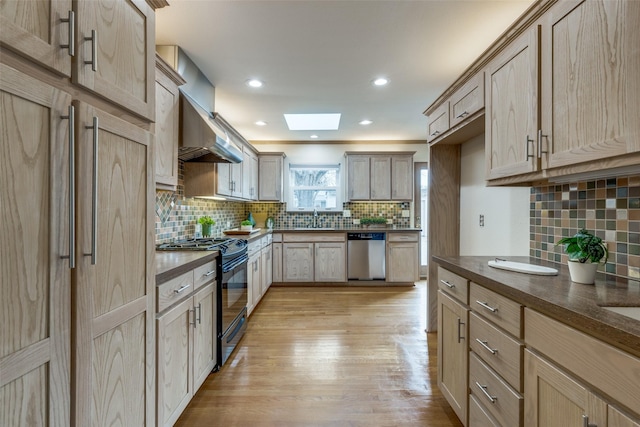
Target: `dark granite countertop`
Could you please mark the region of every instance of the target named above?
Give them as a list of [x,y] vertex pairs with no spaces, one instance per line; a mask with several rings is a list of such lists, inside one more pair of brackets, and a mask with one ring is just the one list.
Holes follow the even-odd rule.
[[218,255],[219,251],[214,250],[212,251],[156,251],[155,261],[156,263],[156,286],[160,285],[191,270],[208,262],[215,260]]
[[420,232],[422,229],[414,228],[400,228],[386,227],[364,228],[360,226],[355,226],[352,228],[283,228],[276,228],[272,231],[277,233],[288,232],[299,232],[303,233],[310,232],[370,232]]
[[433,260],[441,266],[472,281],[558,320],[621,349],[640,356],[640,321],[602,308],[604,306],[640,306],[640,282],[598,273],[595,285],[587,285],[571,282],[567,266],[526,257],[508,257],[509,261],[523,262],[557,268],[560,273],[556,276],[540,276],[502,270],[487,266],[489,261],[495,257],[467,256],[432,256]]

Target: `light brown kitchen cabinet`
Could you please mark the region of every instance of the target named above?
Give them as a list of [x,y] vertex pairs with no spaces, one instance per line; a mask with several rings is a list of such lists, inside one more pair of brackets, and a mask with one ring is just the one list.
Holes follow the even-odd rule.
[[261,287],[262,271],[260,251],[259,250],[249,256],[247,267],[248,300],[247,309],[247,315],[250,315],[259,302],[262,296]]
[[156,321],[157,327],[157,376],[158,380],[157,395],[157,418],[159,426],[173,426],[196,392],[215,367],[217,354],[216,317],[217,309],[216,284],[212,277],[208,284],[194,291],[194,270],[184,274],[185,280],[180,281],[174,287],[180,285],[179,300],[167,309],[160,311]]
[[[391,174],[392,172],[391,157],[387,156],[372,155],[370,158],[370,169],[369,173],[370,191],[370,200],[375,200],[382,201],[391,199]],[[357,180],[359,179],[358,175],[353,177]]]
[[0,335],[0,392],[3,408],[0,412],[0,426],[44,425],[65,426],[70,424],[70,351],[71,280],[69,220],[75,214],[69,210],[69,196],[74,194],[69,180],[70,152],[70,122],[68,118],[71,101],[70,95],[0,63],[0,121],[2,129],[0,133],[0,188],[0,212],[2,216],[0,233],[3,237],[2,262],[0,266],[0,311],[3,317]]
[[640,38],[640,6],[638,2],[602,0],[592,1],[560,1],[545,14],[542,29],[542,76],[541,110],[542,114],[541,136],[538,142],[542,154],[543,168],[552,168],[625,155],[638,150],[634,140],[639,134],[640,126],[637,113],[631,106],[640,95],[638,68],[638,45]]
[[441,105],[427,117],[427,142],[430,143],[450,128],[450,119],[449,102],[447,101]]
[[282,191],[283,187],[283,165],[284,153],[258,153],[259,201],[282,201],[283,195]]
[[69,22],[69,17],[73,21],[72,0],[50,0],[46,1],[3,1],[0,5],[0,42],[9,48],[29,57],[29,59],[66,76],[70,76],[72,56],[76,49],[76,45],[73,41],[73,22]]
[[155,111],[156,121],[154,125],[155,145],[155,170],[156,188],[165,189],[175,191],[178,179],[178,156],[179,134],[179,112],[180,103],[178,86],[185,83],[184,79],[161,58],[156,53],[156,102]]
[[387,200],[402,201],[413,201],[413,156],[416,152],[374,152],[366,153],[348,152],[344,154],[347,159],[347,172],[346,177],[347,196],[349,200],[370,200],[383,201]]
[[413,174],[414,170],[413,165],[413,155],[395,155],[391,157],[391,200],[398,201],[404,200],[409,201],[413,200],[414,177]]
[[245,146],[243,149],[242,176],[242,198],[248,200],[257,200],[258,194],[258,161],[257,154]]
[[386,258],[386,263],[387,269],[386,276],[386,280],[390,282],[416,282],[419,278],[419,244],[418,239],[419,233],[415,232],[410,232],[406,233],[400,232],[394,232],[392,233],[387,233]]
[[316,282],[346,282],[346,242],[321,242],[314,244],[314,278]]
[[468,398],[468,359],[469,355],[467,338],[468,334],[468,314],[469,310],[463,303],[456,300],[441,290],[438,290],[438,386],[463,425],[467,426]]
[[[215,163],[216,174],[215,181],[217,190],[209,192],[210,195],[218,194],[221,195],[235,197],[241,197],[242,193],[242,163]],[[185,181],[185,189],[187,188],[187,184]]]
[[75,380],[74,395],[76,425],[110,425],[118,422],[127,425],[153,424],[155,399],[154,273],[153,269],[155,248],[153,230],[154,213],[152,136],[146,131],[84,103],[77,103],[76,133],[77,187],[77,260],[73,318],[75,334],[72,342]]
[[351,200],[370,200],[370,158],[368,155],[350,154],[347,157],[347,197]]
[[306,242],[285,242],[283,245],[283,258],[282,262],[283,278],[284,282],[314,282],[314,244]]
[[472,77],[450,97],[449,105],[450,109],[449,118],[450,116],[450,127],[452,128],[463,122],[477,112],[484,108],[484,72],[479,72]]
[[262,274],[261,287],[261,293],[263,297],[273,282],[273,244],[268,244],[268,246],[262,248],[261,255]]
[[74,62],[73,82],[94,92],[145,118],[153,119],[154,113],[155,83],[155,11],[143,0],[130,0],[115,2],[81,1],[74,3],[77,22],[77,58]]
[[274,234],[274,240],[272,244],[272,282],[278,283],[283,281],[283,243],[279,242],[276,242],[276,238]]
[[486,75],[485,126],[485,143],[487,174],[488,180],[539,171],[536,141],[539,123],[538,108],[539,80],[538,41],[538,26],[533,26],[511,43],[488,65]]

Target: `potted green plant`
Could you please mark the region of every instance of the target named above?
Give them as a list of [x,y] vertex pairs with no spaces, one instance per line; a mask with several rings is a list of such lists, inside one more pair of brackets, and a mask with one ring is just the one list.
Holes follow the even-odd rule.
[[568,265],[572,282],[587,284],[593,284],[595,281],[595,276],[599,263],[606,264],[608,257],[608,251],[606,246],[602,239],[592,234],[585,229],[582,229],[573,236],[564,238],[558,241],[556,245],[564,245],[565,251],[569,257]]
[[241,223],[241,230],[244,231],[250,231],[253,229],[253,225],[252,221],[248,220],[243,220]]
[[210,237],[211,235],[211,231],[212,227],[215,223],[215,221],[209,216],[203,216],[198,219],[198,223],[201,224],[202,228],[202,233],[203,237]]
[[364,217],[360,219],[360,224],[367,227],[383,227],[387,222],[386,218],[382,217]]

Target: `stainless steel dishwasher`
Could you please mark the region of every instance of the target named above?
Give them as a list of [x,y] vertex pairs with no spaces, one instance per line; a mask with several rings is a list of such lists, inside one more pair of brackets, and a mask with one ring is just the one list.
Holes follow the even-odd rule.
[[348,269],[347,275],[349,280],[385,280],[386,233],[380,232],[374,233],[347,233],[348,249],[347,247]]

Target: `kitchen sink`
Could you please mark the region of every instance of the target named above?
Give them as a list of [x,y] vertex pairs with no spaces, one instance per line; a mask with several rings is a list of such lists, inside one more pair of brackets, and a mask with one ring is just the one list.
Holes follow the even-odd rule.
[[640,307],[624,306],[601,306],[601,308],[623,315],[634,319],[640,321]]
[[335,230],[335,228],[331,227],[296,227],[292,230],[307,230],[314,231],[312,230],[320,231],[325,230],[323,231],[330,230]]

